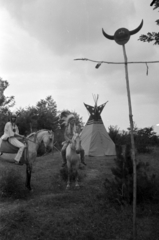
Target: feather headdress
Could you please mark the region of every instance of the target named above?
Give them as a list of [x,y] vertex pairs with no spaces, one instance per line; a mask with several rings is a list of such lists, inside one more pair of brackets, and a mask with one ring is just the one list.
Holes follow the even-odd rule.
[[67,111],[63,111],[62,113],[61,111],[61,115],[62,125],[63,123],[66,127],[69,123],[70,119],[75,119],[74,113],[73,115],[71,112]]

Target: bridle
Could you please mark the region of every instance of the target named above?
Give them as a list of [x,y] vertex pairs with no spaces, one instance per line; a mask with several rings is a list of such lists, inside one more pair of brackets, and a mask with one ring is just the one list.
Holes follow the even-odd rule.
[[75,150],[76,144],[76,139],[79,138],[80,143],[81,141],[80,136],[78,135],[74,135],[70,144],[71,144],[73,150],[74,148]]

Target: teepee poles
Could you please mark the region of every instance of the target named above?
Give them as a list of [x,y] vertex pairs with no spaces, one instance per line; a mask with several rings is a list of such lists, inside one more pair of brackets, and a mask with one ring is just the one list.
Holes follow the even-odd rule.
[[93,95],[92,93],[95,104],[95,110],[97,108],[98,98],[99,98],[99,94],[97,94],[97,97],[94,93]]

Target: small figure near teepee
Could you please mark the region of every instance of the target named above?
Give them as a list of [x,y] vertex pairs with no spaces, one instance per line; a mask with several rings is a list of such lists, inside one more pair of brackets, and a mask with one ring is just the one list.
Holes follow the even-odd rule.
[[[78,131],[78,126],[76,124],[76,120],[74,114],[71,113],[67,111],[63,111],[61,114],[61,119],[63,122],[65,128],[64,133],[64,137],[65,141],[63,142],[63,146],[61,150],[61,153],[63,162],[62,166],[63,168],[66,164],[66,149],[68,145],[71,141],[74,133]],[[80,153],[81,163],[85,165],[87,164],[84,161],[84,156],[85,154],[83,149],[82,148]]]

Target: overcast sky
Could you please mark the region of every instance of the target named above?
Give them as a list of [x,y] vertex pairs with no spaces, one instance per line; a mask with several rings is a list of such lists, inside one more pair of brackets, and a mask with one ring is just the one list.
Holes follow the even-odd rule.
[[[122,47],[114,42],[105,38],[102,33],[102,27],[108,34],[113,35],[118,28],[124,27],[130,30],[136,29],[143,18],[144,24],[140,32],[132,36],[126,46],[127,55],[129,61],[148,61],[159,60],[159,47],[150,43],[145,43],[138,41],[139,36],[148,32],[159,30],[155,22],[159,17],[158,10],[154,10],[150,6],[151,0],[0,0],[0,76],[3,80],[7,80],[10,85],[5,92],[6,96],[15,96],[16,104],[15,109],[31,106],[35,106],[38,101],[51,95],[57,104],[57,109],[61,110],[65,109],[74,110],[82,116],[85,123],[89,117],[83,103],[94,105],[92,94],[99,94],[98,105],[108,101],[102,113],[102,118],[107,129],[110,125],[117,126],[122,130],[129,128],[129,117],[124,65],[112,65],[104,64],[98,69],[95,68],[95,63],[87,61],[74,61],[75,58],[88,58],[93,60],[108,61],[124,61]],[[159,63],[149,65],[148,75],[146,75],[146,64],[133,64],[129,65],[129,75],[133,115],[133,119],[138,128],[154,126],[154,130],[158,132],[159,127],[155,126],[159,121]]]

